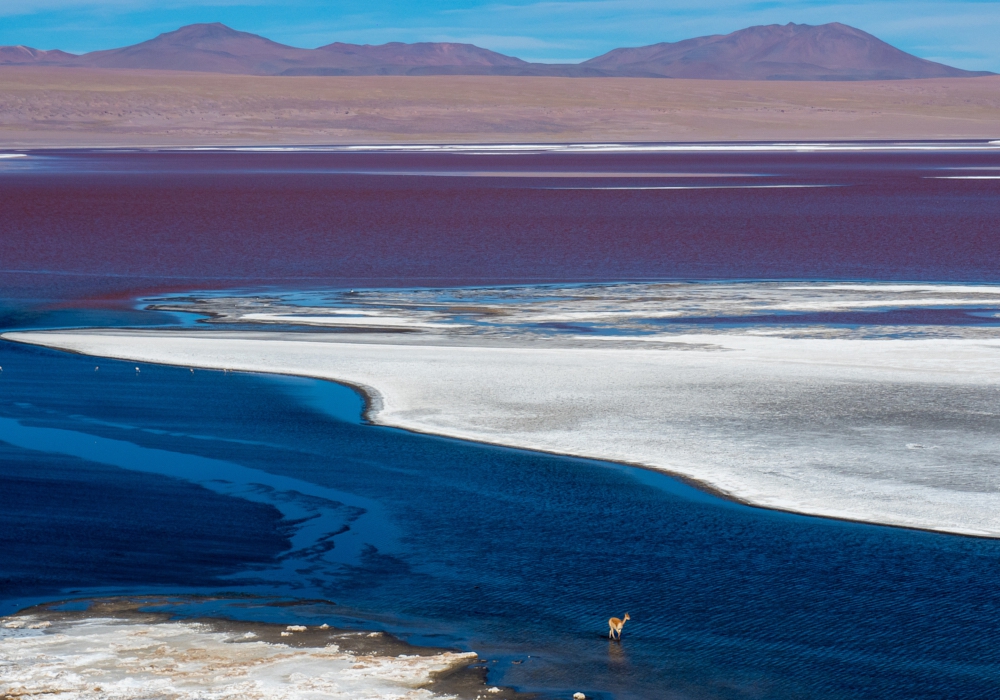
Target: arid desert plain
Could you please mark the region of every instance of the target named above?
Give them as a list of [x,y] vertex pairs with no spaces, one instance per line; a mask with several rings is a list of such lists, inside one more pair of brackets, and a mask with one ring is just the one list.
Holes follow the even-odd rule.
[[848,82],[681,80],[638,78],[581,78],[477,76],[386,76],[328,77],[249,76],[177,72],[0,66],[0,138],[6,147],[94,147],[382,143],[520,143],[539,142],[788,141],[1000,138],[1000,77]]

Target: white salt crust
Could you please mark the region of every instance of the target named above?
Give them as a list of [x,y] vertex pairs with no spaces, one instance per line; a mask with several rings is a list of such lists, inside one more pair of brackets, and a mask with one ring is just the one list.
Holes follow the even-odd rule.
[[433,681],[433,675],[466,665],[477,657],[473,654],[442,653],[434,656],[378,657],[343,653],[334,645],[323,648],[297,648],[244,639],[243,635],[215,632],[203,624],[180,622],[138,623],[108,618],[93,618],[80,621],[55,623],[50,629],[29,636],[0,634],[0,697],[57,697],[67,700],[153,700],[424,700],[451,698],[419,687]]
[[309,376],[345,382],[365,389],[373,399],[369,418],[379,424],[472,440],[643,465],[687,477],[743,501],[760,506],[822,516],[990,537],[1000,536],[1000,339],[826,339],[717,334],[671,336],[669,344],[640,347],[530,347],[449,346],[441,337],[402,344],[353,342],[325,335],[119,330],[9,333],[4,338],[92,355],[175,365]]

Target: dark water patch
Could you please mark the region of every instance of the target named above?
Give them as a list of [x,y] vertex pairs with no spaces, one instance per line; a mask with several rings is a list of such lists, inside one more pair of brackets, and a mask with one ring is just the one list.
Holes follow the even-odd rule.
[[589,325],[569,323],[559,322],[545,322],[532,325],[537,328],[567,332],[580,333],[592,333],[595,329]]
[[[244,588],[256,582],[269,587],[268,579],[288,580],[306,575],[330,578],[337,574],[329,567],[368,557],[368,548],[390,548],[394,535],[378,504],[360,496],[243,466],[228,458],[240,448],[276,458],[274,447],[251,433],[222,439],[201,423],[177,425],[168,430],[134,418],[152,404],[175,412],[180,404],[170,401],[170,394],[190,392],[206,382],[191,371],[111,361],[91,367],[95,359],[5,344],[7,368],[0,407],[0,440],[25,451],[39,451],[191,482],[220,495],[269,506],[281,512],[281,535],[289,550],[269,559],[270,571],[242,575]],[[337,392],[311,391],[310,400],[324,402]],[[210,446],[202,455],[183,448],[186,442]],[[36,388],[39,378],[53,396],[40,396]],[[83,395],[94,399],[88,406],[77,403]],[[288,391],[304,394],[293,381]],[[221,376],[224,380],[229,373],[201,373]],[[62,356],[68,363],[52,362]]]
[[0,441],[0,550],[3,562],[0,577],[0,598],[5,601],[48,594],[56,595],[69,589],[111,586],[124,587],[154,584],[182,587],[216,585],[222,576],[270,563],[290,546],[280,529],[281,513],[274,507],[222,496],[185,481],[136,472],[49,452],[28,450]]
[[636,320],[640,323],[676,325],[778,326],[787,325],[846,326],[977,326],[1000,325],[1000,308],[907,308],[872,311],[858,311],[766,314],[733,316],[685,316]]
[[0,300],[0,329],[4,332],[16,330],[29,330],[59,328],[78,328],[116,326],[153,326],[180,325],[179,314],[123,308],[90,308],[70,309],[55,307],[46,308],[50,304],[39,301],[38,305],[12,304]]

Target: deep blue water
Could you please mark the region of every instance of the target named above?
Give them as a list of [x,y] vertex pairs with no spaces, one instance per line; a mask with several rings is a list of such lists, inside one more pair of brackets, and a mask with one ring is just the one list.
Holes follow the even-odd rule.
[[[46,600],[123,593],[224,593],[333,601],[278,609],[253,600],[180,606],[179,611],[384,628],[416,641],[479,650],[491,668],[490,680],[563,698],[577,689],[604,698],[991,698],[1000,695],[1000,542],[832,521],[754,509],[715,498],[660,474],[609,464],[465,443],[362,424],[360,399],[348,388],[307,380],[116,363],[0,341],[0,614]],[[51,155],[45,167],[0,170],[2,328],[169,324],[168,314],[136,311],[122,302],[148,291],[268,284],[404,286],[694,277],[733,278],[1000,281],[1000,192],[998,182],[935,180],[941,173],[997,167],[996,153],[687,155],[481,157],[333,155],[87,154]],[[537,189],[555,182],[355,175],[333,167],[456,168],[514,168],[676,170],[763,173],[774,182],[837,185],[799,190],[604,191]],[[753,323],[994,323],[967,310],[760,318]],[[622,644],[607,642],[606,619],[631,613]]]
[[[1000,693],[1000,591],[995,584],[1000,543],[776,513],[724,502],[658,474],[609,464],[464,443],[360,424],[357,397],[320,382],[147,366],[84,357],[7,343],[0,344],[0,440],[28,441],[34,433],[11,430],[8,418],[42,436],[34,450],[4,445],[0,469],[0,598],[6,612],[32,601],[103,593],[240,592],[329,599],[338,605],[301,608],[227,607],[226,614],[270,619],[324,621],[389,628],[418,641],[477,649],[494,665],[491,680],[563,695],[572,688],[606,697],[789,698],[983,698]],[[282,564],[293,526],[272,507],[217,493],[184,480],[123,469],[63,454],[77,450],[65,432],[174,454],[178,464],[192,458],[219,460],[377,501],[396,534],[384,552],[369,548],[351,562],[323,561],[308,554]],[[605,638],[606,617],[628,611],[633,618],[620,645]]]

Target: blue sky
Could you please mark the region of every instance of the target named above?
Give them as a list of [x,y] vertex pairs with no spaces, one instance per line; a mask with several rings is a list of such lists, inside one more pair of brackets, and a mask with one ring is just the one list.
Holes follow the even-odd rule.
[[749,2],[738,0],[503,0],[497,3],[480,0],[367,0],[363,3],[344,0],[217,0],[208,3],[189,0],[0,0],[0,44],[16,44],[81,52],[135,43],[188,23],[217,21],[294,46],[313,47],[331,42],[380,43],[391,41],[464,41],[532,61],[578,61],[620,46],[634,46],[732,31],[756,24],[797,22],[814,24],[837,21],[856,26],[916,55],[969,69],[1000,70],[1000,0],[906,1],[795,0],[787,2]]

